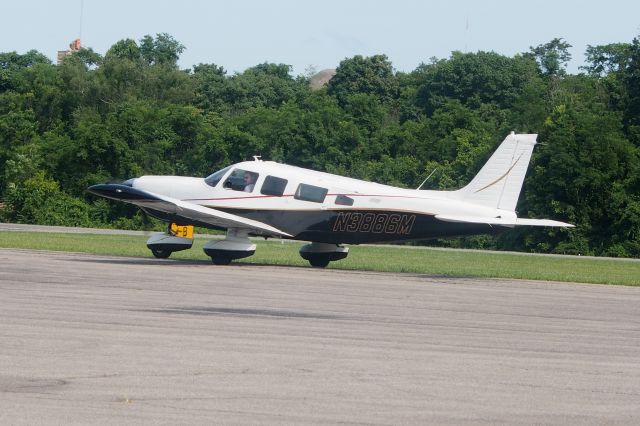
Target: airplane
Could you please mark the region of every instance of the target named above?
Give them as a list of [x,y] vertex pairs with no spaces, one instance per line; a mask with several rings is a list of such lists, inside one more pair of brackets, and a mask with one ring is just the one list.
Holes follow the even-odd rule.
[[156,258],[167,258],[174,252],[192,248],[194,226],[226,230],[225,239],[205,243],[204,250],[215,265],[227,265],[233,260],[249,257],[255,253],[256,246],[248,236],[270,237],[308,241],[298,253],[314,267],[325,267],[331,262],[346,258],[350,249],[342,244],[384,243],[498,232],[518,226],[573,227],[573,225],[553,220],[518,218],[515,209],[538,134],[516,134],[512,132],[504,140],[469,184],[458,190],[442,191],[399,188],[263,160],[258,157],[223,168],[206,177],[144,176],[117,183],[91,185],[87,191],[100,196],[136,205],[149,215],[169,223],[167,232],[152,235],[146,244]]

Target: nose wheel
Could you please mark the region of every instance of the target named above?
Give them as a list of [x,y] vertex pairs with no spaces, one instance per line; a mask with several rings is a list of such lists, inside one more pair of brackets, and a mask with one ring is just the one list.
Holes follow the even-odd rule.
[[161,259],[166,259],[174,252],[189,249],[192,247],[193,242],[193,238],[178,236],[172,231],[172,224],[170,224],[166,233],[157,233],[152,235],[148,240],[146,244],[151,251],[154,257]]
[[151,251],[154,257],[161,259],[164,259],[169,258],[173,251],[166,249],[152,248]]

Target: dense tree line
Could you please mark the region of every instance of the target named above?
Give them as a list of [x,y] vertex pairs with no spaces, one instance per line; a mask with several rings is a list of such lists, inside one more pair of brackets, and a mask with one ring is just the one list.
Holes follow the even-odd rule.
[[185,47],[165,33],[135,41],[128,39],[116,42],[103,57],[89,49],[80,50],[56,65],[38,51],[0,53],[0,197],[3,201],[2,220],[48,224],[131,227],[149,226],[147,218],[129,206],[93,198],[84,191],[87,185],[147,174],[206,175],[227,164],[261,154],[262,158],[399,186],[416,187],[435,169],[426,189],[455,189],[467,183],[509,131],[539,133],[539,142],[518,208],[520,216],[549,217],[577,224],[573,230],[517,229],[496,238],[478,237],[440,243],[506,249],[640,257],[640,42],[636,37],[632,42],[587,47],[585,69],[575,76],[566,72],[569,44],[558,38],[510,58],[493,52],[453,53],[448,59],[433,59],[409,73],[395,72],[386,55],[347,58],[339,64],[334,78],[322,90],[309,90],[309,76],[293,76],[290,65],[263,63],[231,76],[218,64],[202,64],[181,71],[176,63]]

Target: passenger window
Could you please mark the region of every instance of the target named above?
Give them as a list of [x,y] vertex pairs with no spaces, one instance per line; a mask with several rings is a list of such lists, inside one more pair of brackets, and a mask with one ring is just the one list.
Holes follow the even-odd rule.
[[261,194],[267,195],[280,196],[284,194],[285,189],[288,182],[286,179],[280,178],[273,176],[267,176],[265,179],[261,189]]
[[329,189],[306,184],[300,184],[298,187],[294,196],[295,199],[320,203],[323,202]]
[[337,195],[335,200],[335,204],[340,205],[353,206],[354,202],[354,199],[344,195]]
[[255,184],[258,178],[258,173],[248,171],[240,169],[235,169],[224,182],[223,187],[229,189],[235,190],[237,191],[252,192],[255,186]]
[[205,178],[205,183],[209,185],[210,186],[215,187],[222,178],[230,168],[230,166],[227,167],[216,172]]

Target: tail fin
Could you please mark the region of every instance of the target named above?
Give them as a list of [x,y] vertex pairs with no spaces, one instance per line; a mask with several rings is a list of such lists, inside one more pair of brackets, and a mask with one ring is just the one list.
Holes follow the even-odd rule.
[[461,199],[461,200],[492,208],[514,211],[516,206],[531,156],[533,148],[536,143],[537,134],[516,134],[512,132],[506,138],[479,172],[467,186],[453,193]]

